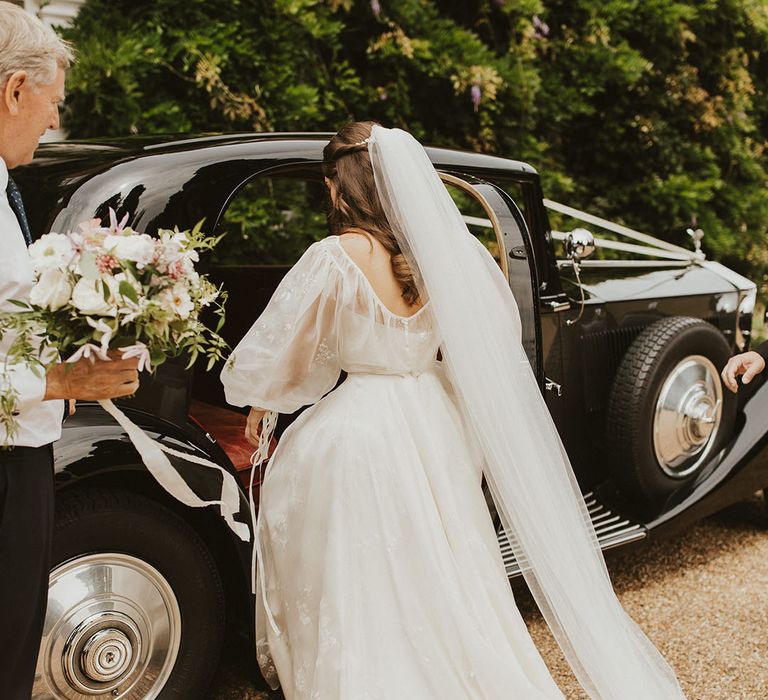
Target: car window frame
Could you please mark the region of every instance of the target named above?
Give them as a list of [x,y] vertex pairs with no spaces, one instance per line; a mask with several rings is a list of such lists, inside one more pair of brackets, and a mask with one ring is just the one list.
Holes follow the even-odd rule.
[[[537,265],[529,228],[525,217],[511,195],[499,185],[476,176],[437,167],[437,171],[442,181],[459,189],[475,199],[487,214],[495,233],[499,252],[499,265],[518,304],[522,325],[522,341],[527,356],[541,387],[544,385],[541,330],[538,317],[541,302]],[[259,170],[239,183],[226,199],[217,217],[213,230],[217,232],[222,219],[231,203],[241,190],[256,177],[279,177],[282,172],[306,170],[309,174],[315,171],[321,178],[321,161],[285,162]],[[260,266],[251,263],[234,267]]]

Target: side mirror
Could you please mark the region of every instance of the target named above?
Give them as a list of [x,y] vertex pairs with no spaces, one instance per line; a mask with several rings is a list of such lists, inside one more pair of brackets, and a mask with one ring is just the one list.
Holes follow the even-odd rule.
[[576,263],[589,256],[595,251],[595,243],[593,233],[584,228],[576,228],[567,234],[565,241],[565,248],[567,256]]
[[591,255],[595,249],[595,242],[593,234],[588,230],[584,228],[576,228],[567,234],[565,241],[565,247],[566,253],[573,263],[573,268],[580,291],[580,305],[578,317],[565,321],[568,326],[575,324],[580,320],[583,314],[585,306],[585,302],[584,289],[581,283],[579,271],[580,271],[580,261]]

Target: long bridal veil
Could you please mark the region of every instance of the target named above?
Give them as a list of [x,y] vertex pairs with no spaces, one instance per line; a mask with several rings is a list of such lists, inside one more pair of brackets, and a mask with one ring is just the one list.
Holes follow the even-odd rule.
[[614,593],[597,538],[572,468],[521,345],[521,326],[516,302],[494,259],[469,231],[421,145],[405,131],[374,126],[368,146],[378,191],[385,210],[424,300],[428,299],[442,342],[442,353],[449,376],[484,455],[486,479],[528,586],[582,687],[595,700],[668,700],[685,698],[672,669],[634,621],[624,611]]

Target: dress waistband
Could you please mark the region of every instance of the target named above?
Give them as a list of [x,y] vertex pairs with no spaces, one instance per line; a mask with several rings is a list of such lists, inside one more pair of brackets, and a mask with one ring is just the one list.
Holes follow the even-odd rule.
[[434,375],[435,373],[433,368],[420,369],[406,370],[398,372],[390,371],[348,371],[347,373],[349,377],[418,377],[425,375]]

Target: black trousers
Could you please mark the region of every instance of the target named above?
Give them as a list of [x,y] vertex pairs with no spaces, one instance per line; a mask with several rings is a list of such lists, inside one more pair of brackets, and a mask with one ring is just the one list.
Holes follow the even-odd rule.
[[53,453],[51,444],[36,448],[19,447],[8,450],[0,450],[0,696],[5,700],[30,700],[47,603],[54,502]]

